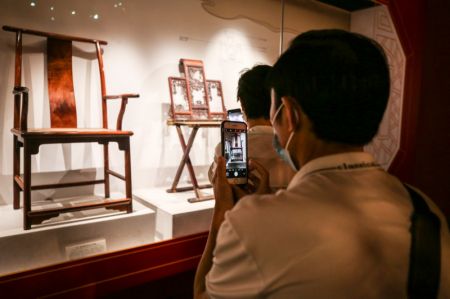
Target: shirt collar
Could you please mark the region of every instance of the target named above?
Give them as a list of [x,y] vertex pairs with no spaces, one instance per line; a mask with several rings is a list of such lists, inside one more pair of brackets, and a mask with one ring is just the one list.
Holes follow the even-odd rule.
[[364,152],[347,152],[349,153],[344,153],[325,156],[314,159],[306,163],[296,174],[291,181],[287,189],[294,186],[307,176],[313,173],[324,171],[331,171],[352,170],[366,168],[378,168],[380,167],[375,161],[372,155],[368,153]]
[[269,134],[273,134],[273,130],[272,126],[266,125],[256,125],[258,126],[254,126],[248,130],[248,133]]

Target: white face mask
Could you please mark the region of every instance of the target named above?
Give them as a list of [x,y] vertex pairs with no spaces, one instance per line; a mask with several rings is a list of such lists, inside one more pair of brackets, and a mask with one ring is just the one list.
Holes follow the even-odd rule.
[[[275,132],[275,128],[274,131],[273,142],[273,146],[275,150],[281,159],[284,161],[296,172],[299,170],[293,161],[288,149],[290,143],[294,135],[294,131],[291,133],[289,137],[285,147],[283,148],[280,143],[278,137]],[[273,118],[271,119],[271,123],[273,124],[281,110],[284,105],[283,103],[282,103],[275,113]]]

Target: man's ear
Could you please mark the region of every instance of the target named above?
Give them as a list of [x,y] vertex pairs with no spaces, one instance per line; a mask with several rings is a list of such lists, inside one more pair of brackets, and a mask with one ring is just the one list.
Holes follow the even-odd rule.
[[296,103],[294,98],[289,97],[282,97],[281,99],[283,104],[284,104],[286,111],[285,110],[288,123],[288,129],[290,132],[295,131],[301,126],[302,119],[301,116],[300,106]]

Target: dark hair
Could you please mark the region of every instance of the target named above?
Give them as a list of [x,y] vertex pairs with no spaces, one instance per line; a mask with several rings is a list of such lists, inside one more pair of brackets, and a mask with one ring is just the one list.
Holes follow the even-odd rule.
[[304,33],[296,37],[292,42],[289,48],[278,60],[274,66],[269,79],[269,84],[274,90],[278,107],[282,96],[289,96],[295,99],[313,124],[313,130],[317,137],[328,141],[360,146],[369,143],[377,132],[385,110],[389,96],[390,86],[389,71],[386,58],[383,49],[374,41],[361,35],[340,30],[318,30]]
[[271,67],[267,65],[256,65],[251,69],[244,72],[239,79],[237,91],[238,102],[240,98],[241,105],[247,117],[251,119],[261,118],[270,119],[270,107],[271,103],[270,88],[267,86],[266,81],[267,77],[271,70]]

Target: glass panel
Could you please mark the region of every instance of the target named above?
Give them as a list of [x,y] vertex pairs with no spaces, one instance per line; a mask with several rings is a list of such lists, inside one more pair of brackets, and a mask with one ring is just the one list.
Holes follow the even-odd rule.
[[[208,198],[212,193],[211,187],[197,191],[173,192],[176,187],[189,187],[197,180],[199,186],[209,185],[208,170],[214,158],[214,149],[220,141],[219,123],[223,116],[221,98],[226,110],[240,108],[236,95],[237,82],[242,71],[258,64],[273,64],[279,56],[280,47],[281,2],[271,0],[203,0],[136,1],[130,0],[88,0],[72,1],[0,1],[0,17],[2,24],[43,31],[108,41],[108,45],[102,46],[107,94],[140,93],[140,99],[129,98],[122,129],[134,131],[131,142],[133,210],[130,214],[104,209],[73,211],[57,216],[27,230],[23,230],[23,202],[20,209],[13,210],[13,139],[10,130],[13,125],[13,97],[10,92],[14,81],[14,33],[0,31],[0,64],[5,75],[0,82],[0,92],[4,99],[0,104],[0,275],[173,238],[208,230],[214,200],[195,201],[196,197]],[[103,179],[103,147],[95,143],[41,145],[39,153],[31,158],[33,185],[51,184]],[[178,104],[176,111],[182,119],[214,119],[214,124],[209,127],[201,127],[195,137],[189,157],[196,177],[189,175],[188,167],[184,166],[177,185],[174,181],[184,151],[178,133],[182,134],[186,144],[193,128],[182,125],[179,130],[168,120],[174,117],[171,111],[171,90],[169,86],[169,76],[184,79],[186,75],[180,65],[180,59],[202,61],[204,74],[197,72],[205,83],[203,91],[214,90],[206,99],[212,101],[210,114],[205,105],[197,109],[185,103]],[[101,86],[95,48],[92,44],[73,43],[73,72],[78,124],[78,128],[102,128]],[[50,123],[44,38],[24,34],[22,84],[30,89],[30,98],[28,123],[29,128],[49,128]],[[284,50],[295,35],[310,29],[333,28],[351,29],[351,13],[311,0],[286,1],[284,25]],[[104,196],[103,184],[32,191],[32,211],[96,202]],[[124,174],[124,155],[115,142],[109,145],[109,166],[114,173]],[[124,198],[125,186],[122,180],[110,175],[111,199]],[[108,128],[115,128],[121,100],[108,100]],[[182,102],[188,99],[185,90]]]

